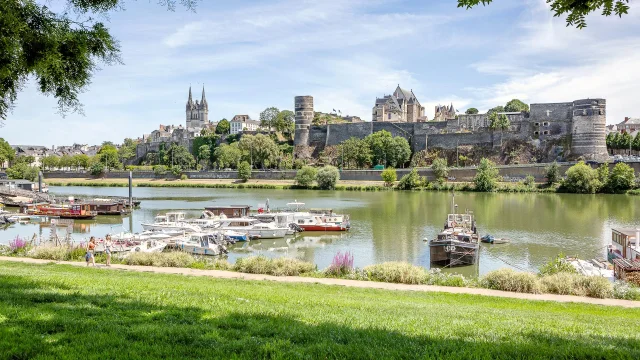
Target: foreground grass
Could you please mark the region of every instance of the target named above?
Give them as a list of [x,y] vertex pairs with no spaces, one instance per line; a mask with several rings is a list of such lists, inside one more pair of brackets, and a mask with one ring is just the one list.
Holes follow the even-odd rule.
[[582,358],[635,359],[640,357],[640,310],[577,304],[564,304],[453,294],[398,292],[313,285],[225,280],[184,276],[119,272],[59,265],[34,265],[0,262],[0,358],[259,358],[439,358],[509,359],[516,358]]

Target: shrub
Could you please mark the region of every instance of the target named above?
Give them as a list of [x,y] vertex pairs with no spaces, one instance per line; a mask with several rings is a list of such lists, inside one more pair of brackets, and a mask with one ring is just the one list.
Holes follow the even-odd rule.
[[39,246],[34,248],[30,255],[32,257],[38,259],[49,260],[62,261],[67,260],[68,250],[66,247],[58,246]]
[[600,298],[610,298],[613,294],[613,287],[610,281],[606,278],[598,276],[580,276],[577,289],[584,289],[584,295],[589,297]]
[[575,283],[575,278],[579,275],[566,272],[561,272],[550,275],[541,277],[541,285],[544,292],[549,293],[563,295],[572,295],[576,294]]
[[448,174],[447,160],[442,158],[435,158],[432,163],[432,167],[431,165],[432,170],[437,182],[442,183],[446,181]]
[[27,241],[23,239],[18,236],[17,235],[14,239],[9,242],[9,253],[15,255],[24,255],[29,249],[29,245]]
[[155,175],[159,176],[164,175],[167,173],[168,169],[165,165],[156,165],[153,167],[153,171]]
[[612,296],[617,299],[640,301],[640,288],[627,283],[622,281],[616,281],[613,285]]
[[535,185],[535,178],[531,175],[527,175],[525,178],[524,182],[523,182],[525,186],[529,188],[533,188]]
[[609,167],[607,163],[602,163],[597,169],[598,180],[599,180],[603,187],[606,187],[609,180]]
[[242,180],[246,182],[247,180],[251,178],[251,173],[252,171],[251,166],[248,162],[244,161],[239,164],[237,169],[238,171],[238,177]]
[[171,171],[172,175],[176,176],[176,177],[181,175],[182,174],[182,170],[181,166],[177,165],[171,167]]
[[516,272],[510,269],[500,269],[487,273],[480,281],[481,287],[497,290],[527,293],[541,293],[541,287],[538,279],[535,274],[524,272]]
[[554,162],[547,167],[546,168],[546,172],[547,184],[550,186],[560,181],[560,171],[559,166],[555,160]]
[[560,253],[553,259],[547,263],[541,266],[539,270],[540,275],[551,275],[564,272],[565,273],[577,273],[576,269],[569,263],[563,260],[565,258],[564,254]]
[[241,258],[237,260],[233,267],[234,271],[257,274],[264,274],[278,276],[294,276],[315,271],[316,267],[314,264],[291,258],[280,258],[272,259],[262,256],[253,256],[245,258]]
[[386,262],[381,264],[369,265],[363,269],[369,279],[373,281],[397,283],[410,284],[425,284],[427,281],[427,274],[424,268],[407,263],[401,262]]
[[567,170],[565,179],[563,182],[563,188],[570,192],[577,193],[595,193],[602,187],[602,183],[599,181],[597,171],[592,168],[581,161]]
[[104,165],[101,163],[100,162],[93,164],[90,168],[90,174],[94,176],[99,176],[103,174],[104,170]]
[[476,176],[474,178],[474,182],[476,191],[489,192],[496,190],[499,177],[499,172],[496,166],[493,162],[486,158],[482,158],[476,172]]
[[397,188],[403,190],[410,190],[418,188],[424,185],[426,181],[424,178],[419,176],[417,171],[414,167],[410,173],[403,176],[398,183]]
[[181,180],[187,180],[188,178],[186,174],[182,174],[180,177]]
[[[611,191],[616,192],[620,192],[628,190],[632,188],[635,184],[635,179],[636,181],[634,170],[630,166],[625,163],[620,162],[615,165],[611,172],[607,181],[607,188]],[[609,165],[603,164],[603,166],[607,166],[607,170]]]
[[354,258],[352,253],[348,251],[344,253],[339,252],[335,255],[331,264],[325,271],[325,274],[332,276],[341,276],[353,272],[353,262]]
[[468,285],[467,280],[462,275],[456,274],[444,273],[441,269],[437,268],[433,268],[427,273],[426,284],[431,285],[445,286],[458,287],[463,287]]
[[381,176],[382,180],[384,181],[386,186],[393,186],[393,185],[397,179],[397,173],[395,169],[393,168],[387,168],[382,171]]
[[329,190],[334,189],[336,184],[340,177],[338,169],[332,166],[325,166],[318,171],[316,181],[317,179],[318,187],[321,189]]
[[314,181],[316,180],[317,173],[317,169],[311,166],[304,166],[298,170],[295,177],[295,181],[297,185],[308,188],[312,186]]
[[134,252],[129,254],[124,260],[124,263],[128,265],[154,266],[163,267],[190,267],[195,262],[195,258],[191,255],[187,253],[181,252],[153,253]]

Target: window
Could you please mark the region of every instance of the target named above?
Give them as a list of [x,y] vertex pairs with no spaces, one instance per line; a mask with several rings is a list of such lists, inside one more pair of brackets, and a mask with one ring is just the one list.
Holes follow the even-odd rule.
[[550,131],[546,130],[544,132],[543,130],[543,135],[549,135],[550,133]]
[[388,119],[391,119],[391,113],[388,113]]
[[539,135],[539,131],[534,131],[534,135]]
[[534,123],[534,126],[540,126],[540,124],[541,123],[538,122]]
[[547,125],[548,127],[550,123],[548,122],[543,122],[543,126],[547,127]]

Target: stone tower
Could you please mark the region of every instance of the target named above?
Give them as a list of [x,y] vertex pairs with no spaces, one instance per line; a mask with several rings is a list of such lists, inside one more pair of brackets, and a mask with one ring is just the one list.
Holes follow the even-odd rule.
[[203,86],[201,99],[200,102],[197,100],[193,101],[191,88],[190,86],[189,91],[188,100],[186,106],[186,127],[188,128],[201,129],[209,124],[208,113],[208,104],[206,99],[204,86]]
[[314,117],[314,113],[313,96],[296,96],[294,101],[295,123],[295,129],[294,146],[309,146],[309,130]]
[[582,157],[593,160],[606,160],[608,157],[606,146],[606,133],[605,129],[606,123],[606,99],[583,99],[574,101],[572,118],[571,131],[572,140],[571,151],[572,157]]

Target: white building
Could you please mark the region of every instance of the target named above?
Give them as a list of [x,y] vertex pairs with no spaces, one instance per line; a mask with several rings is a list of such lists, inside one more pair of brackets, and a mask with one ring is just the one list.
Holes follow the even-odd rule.
[[260,127],[260,122],[256,120],[252,120],[248,115],[235,115],[230,122],[230,134],[237,134],[244,131],[257,131]]

